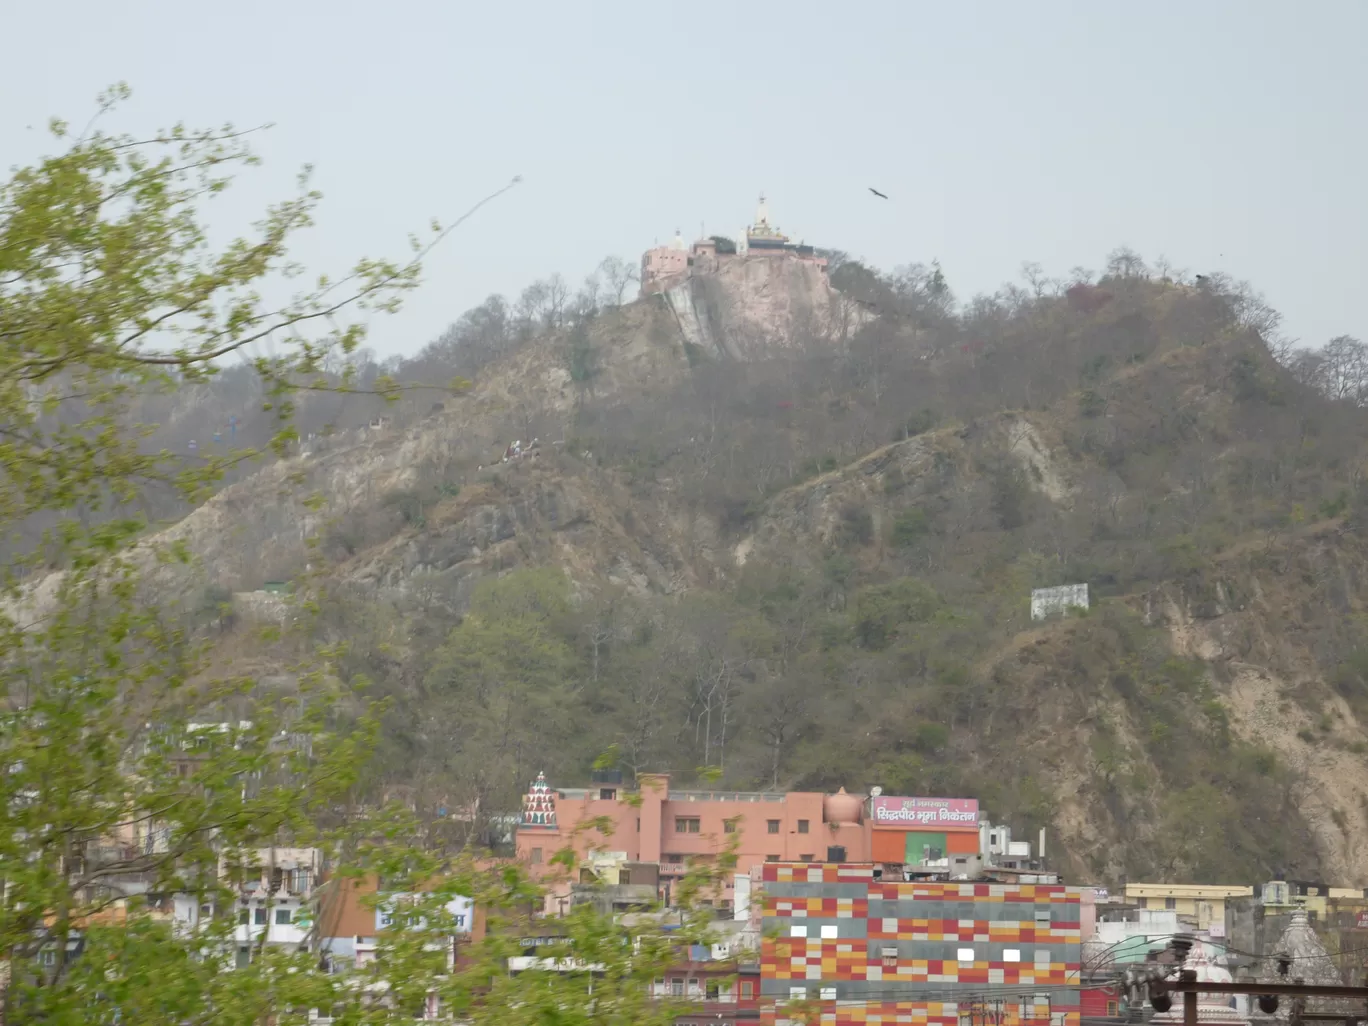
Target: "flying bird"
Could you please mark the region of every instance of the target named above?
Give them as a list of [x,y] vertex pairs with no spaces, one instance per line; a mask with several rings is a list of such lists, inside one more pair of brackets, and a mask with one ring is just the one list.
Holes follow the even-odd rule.
[[876,196],[885,199],[890,198],[885,194],[872,187],[869,187],[869,191]]

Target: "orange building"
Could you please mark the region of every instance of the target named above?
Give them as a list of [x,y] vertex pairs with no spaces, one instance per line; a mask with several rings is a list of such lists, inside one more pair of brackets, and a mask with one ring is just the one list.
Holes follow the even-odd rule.
[[845,793],[673,790],[668,774],[641,774],[631,796],[619,785],[555,789],[541,775],[526,794],[517,832],[517,853],[535,878],[549,877],[551,857],[568,845],[582,861],[591,851],[616,853],[624,861],[658,863],[663,885],[683,873],[690,858],[715,855],[733,840],[737,846],[737,874],[748,874],[754,866],[782,862],[919,864],[981,854],[988,826],[982,825],[975,799],[864,797]]

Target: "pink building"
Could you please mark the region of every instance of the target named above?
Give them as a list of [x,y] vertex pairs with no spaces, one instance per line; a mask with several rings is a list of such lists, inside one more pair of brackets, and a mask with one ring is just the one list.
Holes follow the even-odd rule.
[[[638,779],[639,790],[629,803],[625,789],[612,785],[573,789],[552,789],[541,775],[526,796],[516,841],[518,854],[536,878],[549,875],[551,857],[559,850],[570,845],[582,860],[591,850],[621,853],[626,861],[658,863],[663,881],[683,875],[690,857],[715,855],[732,839],[738,840],[738,874],[769,862],[863,862],[871,859],[871,832],[865,820],[862,798],[844,793],[672,790],[668,774],[641,775]],[[611,829],[583,829],[600,818],[611,824]]]
[[668,290],[693,276],[715,274],[725,264],[732,260],[750,257],[777,257],[814,265],[826,273],[827,260],[817,254],[811,246],[794,242],[771,223],[767,202],[763,194],[759,201],[755,221],[744,232],[739,250],[731,247],[720,250],[714,237],[700,239],[689,246],[678,231],[670,244],[653,248],[643,253],[640,276],[640,294],[644,296]]
[[674,240],[668,245],[655,247],[643,253],[640,279],[642,295],[667,289],[688,276],[690,262],[690,254],[681,236],[677,233]]

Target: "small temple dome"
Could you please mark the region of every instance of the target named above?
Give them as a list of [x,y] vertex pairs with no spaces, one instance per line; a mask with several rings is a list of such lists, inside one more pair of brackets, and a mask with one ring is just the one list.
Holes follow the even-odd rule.
[[[1233,999],[1226,995],[1199,993],[1197,1010],[1199,1026],[1249,1026],[1249,1021],[1240,1015],[1233,1006]],[[1194,972],[1198,982],[1227,983],[1232,982],[1232,975],[1227,969],[1212,962],[1205,953],[1203,942],[1194,943],[1181,969]],[[1152,1026],[1181,1026],[1184,1020],[1183,999],[1182,994],[1174,994],[1172,1006],[1169,1011],[1156,1014],[1151,1020]]]
[[824,796],[823,803],[823,813],[824,821],[831,824],[858,823],[861,818],[863,802],[861,798],[848,794],[842,786],[837,793]]

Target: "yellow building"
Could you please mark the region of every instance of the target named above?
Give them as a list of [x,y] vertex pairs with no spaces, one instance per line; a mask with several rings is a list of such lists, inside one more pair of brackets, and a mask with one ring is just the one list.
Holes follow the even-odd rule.
[[1124,890],[1126,900],[1144,908],[1175,910],[1181,919],[1190,921],[1200,929],[1205,929],[1213,923],[1224,924],[1226,900],[1253,896],[1253,886],[1150,883],[1126,883]]

